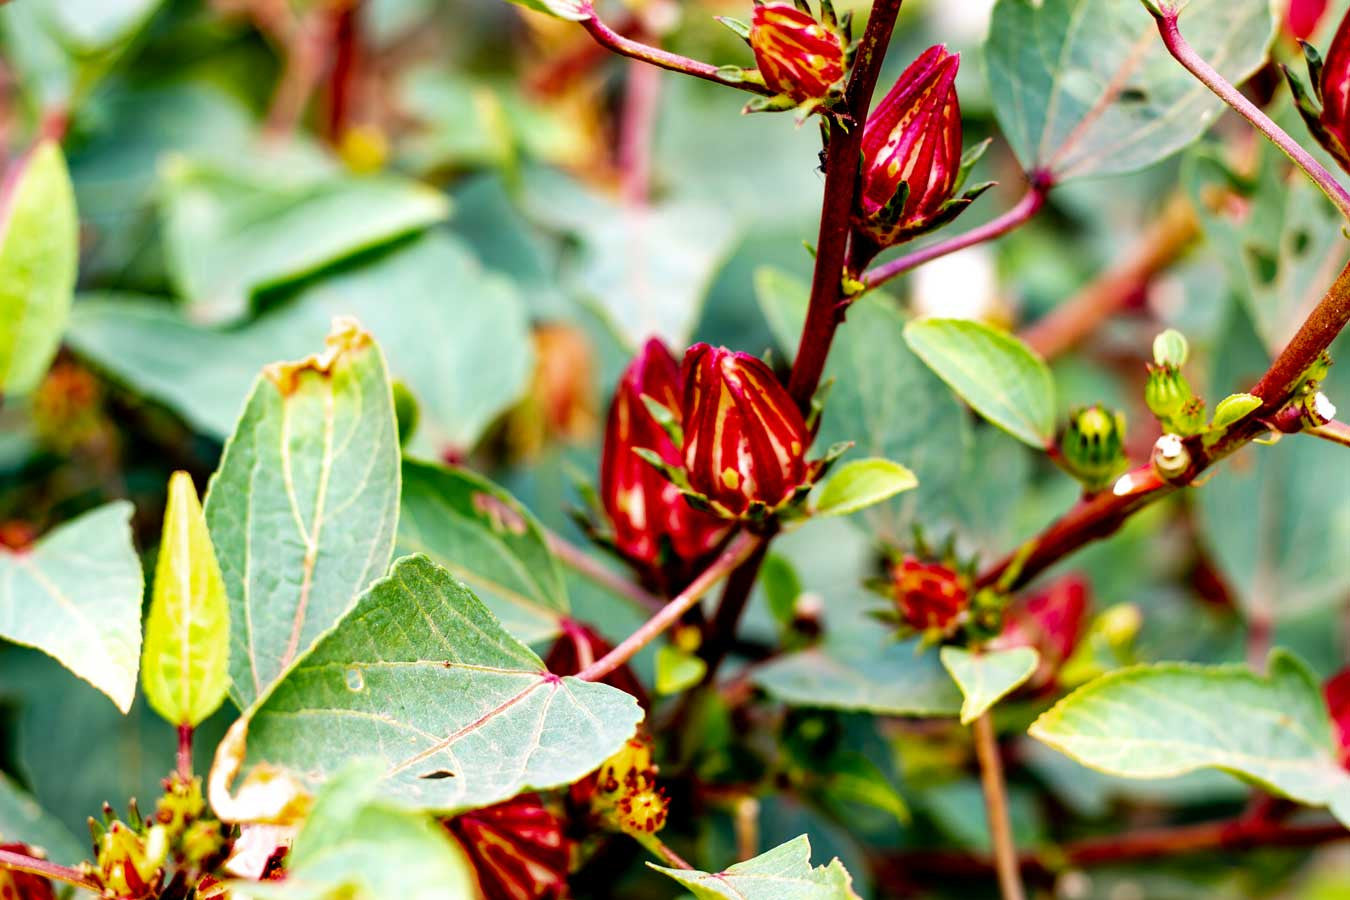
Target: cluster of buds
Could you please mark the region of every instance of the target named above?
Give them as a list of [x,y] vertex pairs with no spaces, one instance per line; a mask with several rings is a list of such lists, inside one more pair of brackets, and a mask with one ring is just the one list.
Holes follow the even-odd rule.
[[1100,405],[1094,405],[1071,412],[1069,423],[1060,440],[1060,461],[1064,468],[1082,482],[1087,493],[1096,493],[1111,485],[1115,479],[1128,465],[1124,444],[1126,427],[1123,413],[1111,411]]
[[609,759],[593,774],[573,787],[572,800],[586,809],[604,826],[640,838],[654,834],[664,828],[668,813],[668,801],[665,791],[657,785],[658,769],[652,758],[652,743],[646,735],[640,733],[627,741],[621,750]]
[[600,497],[612,528],[610,539],[617,551],[651,580],[665,587],[679,587],[717,547],[729,531],[728,523],[689,504],[676,484],[649,462],[652,454],[664,465],[680,467],[684,458],[667,419],[682,407],[684,388],[680,366],[664,344],[656,337],[648,341],[626,369],[618,384],[608,414],[601,462]]
[[473,865],[482,895],[487,900],[557,900],[567,895],[567,877],[571,867],[573,843],[565,833],[562,820],[535,794],[525,794],[500,804],[463,814],[447,821],[445,826],[459,842]]
[[127,900],[156,896],[170,869],[179,873],[190,883],[221,860],[226,844],[221,824],[207,815],[200,778],[187,779],[175,773],[163,781],[164,792],[158,801],[153,815],[144,821],[133,799],[129,806],[128,822],[117,819],[111,807],[105,804],[103,823],[89,819],[94,845],[95,862],[91,874],[108,897]]
[[753,52],[759,76],[775,96],[761,101],[752,101],[746,111],[782,110],[796,107],[806,114],[840,96],[849,60],[848,22],[841,28],[829,0],[821,0],[822,19],[817,20],[803,0],[801,4],[765,3],[756,6],[749,29],[728,19],[721,20],[745,37]]
[[910,553],[893,560],[889,569],[889,589],[899,621],[915,631],[937,636],[949,636],[965,619],[972,601],[972,588],[971,579],[951,565],[941,562],[925,562]]
[[1145,389],[1145,401],[1166,434],[1187,437],[1198,434],[1206,428],[1206,406],[1203,399],[1194,394],[1182,370],[1189,356],[1189,347],[1185,337],[1175,330],[1168,329],[1157,336],[1153,344],[1154,362],[1148,366],[1148,378]]
[[1091,601],[1089,584],[1082,575],[1068,575],[1053,582],[1041,590],[1015,602],[1006,610],[1002,632],[989,646],[997,648],[1032,647],[1038,651],[1040,663],[1029,684],[1035,689],[1053,685],[1062,666],[1070,659],[1083,636]]
[[1341,21],[1324,60],[1310,44],[1303,43],[1310,85],[1306,86],[1286,66],[1282,67],[1299,111],[1313,136],[1322,146],[1346,171],[1350,172],[1350,12]]
[[862,136],[862,180],[856,224],[881,247],[896,245],[946,224],[958,216],[990,184],[980,185],[958,197],[969,171],[987,146],[987,141],[963,156],[961,111],[955,85],[960,56],[939,45],[929,49],[910,65],[868,118]]
[[799,409],[765,362],[751,355],[701,343],[690,348],[679,366],[661,341],[652,338],[632,362],[618,385],[609,413],[602,459],[600,499],[613,531],[606,539],[634,566],[666,588],[681,588],[731,532],[731,521],[760,522],[803,500],[830,460],[807,461],[804,455],[812,435]]
[[[47,878],[24,872],[4,868],[0,868],[0,897],[4,900],[56,900],[56,894],[52,884]],[[40,859],[45,857],[40,849],[20,843],[0,843],[0,850]]]

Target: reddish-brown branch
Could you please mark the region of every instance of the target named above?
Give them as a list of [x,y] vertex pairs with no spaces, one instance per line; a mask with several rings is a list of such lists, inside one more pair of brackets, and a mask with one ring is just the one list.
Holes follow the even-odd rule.
[[337,145],[350,126],[353,98],[359,82],[364,50],[360,30],[360,14],[361,0],[339,0],[331,11],[334,48],[332,67],[328,77],[326,136],[330,144]]
[[1171,266],[1199,235],[1198,223],[1189,201],[1178,195],[1166,207],[1161,216],[1145,233],[1126,259],[1111,268],[1072,297],[1023,331],[1020,337],[1045,359],[1051,359],[1074,347],[1119,310],[1160,272]]
[[862,134],[881,67],[902,0],[877,0],[872,9],[845,93],[846,130],[838,122],[832,126],[827,150],[824,193],[809,308],[788,385],[790,394],[804,412],[808,409],[823,372],[835,331],[842,320],[842,280],[847,259],[852,212],[854,208]]
[[1324,425],[1316,428],[1307,429],[1307,434],[1345,446],[1350,446],[1350,424],[1338,421],[1331,421]]
[[9,869],[28,873],[67,883],[91,892],[100,893],[101,889],[98,884],[78,870],[57,864],[21,853],[0,849],[0,868]]
[[629,63],[626,93],[620,123],[618,162],[621,175],[621,193],[624,201],[631,206],[644,206],[649,201],[653,139],[660,100],[661,76],[656,68],[637,62]]
[[647,63],[668,70],[688,75],[745,91],[768,96],[774,93],[762,84],[752,81],[741,81],[715,66],[658,48],[627,37],[612,29],[592,13],[581,24],[597,43],[617,54]]
[[1346,265],[1288,345],[1281,352],[1250,392],[1262,399],[1263,405],[1239,422],[1211,447],[1205,448],[1197,437],[1186,441],[1192,462],[1185,472],[1167,482],[1160,480],[1147,465],[1127,475],[1133,487],[1124,493],[1105,492],[1082,501],[1033,540],[1029,548],[1021,548],[979,574],[978,583],[982,586],[998,585],[1010,590],[1021,586],[1052,565],[1088,543],[1109,536],[1130,516],[1176,489],[1192,483],[1204,470],[1268,431],[1262,421],[1285,405],[1305,372],[1330,345],[1350,320],[1350,265]]

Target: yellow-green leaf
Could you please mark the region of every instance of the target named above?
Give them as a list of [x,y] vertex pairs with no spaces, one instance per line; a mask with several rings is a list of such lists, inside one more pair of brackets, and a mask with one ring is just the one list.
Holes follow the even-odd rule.
[[76,278],[78,251],[78,224],[73,190],[63,156],[57,144],[46,142],[39,144],[24,162],[0,211],[0,392],[13,395],[29,392],[44,375],[58,347],[68,318]]
[[142,681],[149,704],[171,724],[195,726],[220,707],[229,687],[229,611],[224,585],[196,490],[188,473],[178,471],[171,477],[145,638]]

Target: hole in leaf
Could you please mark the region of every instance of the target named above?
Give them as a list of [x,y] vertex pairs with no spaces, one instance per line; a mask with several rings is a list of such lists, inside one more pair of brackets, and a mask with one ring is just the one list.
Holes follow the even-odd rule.
[[1298,256],[1303,256],[1307,252],[1312,240],[1311,235],[1305,230],[1300,229],[1293,234],[1291,240],[1293,253]]
[[443,769],[421,774],[419,778],[427,780],[442,780],[455,777],[455,773]]
[[348,668],[344,673],[346,684],[349,690],[354,691],[359,691],[364,690],[365,685],[363,673],[359,669],[353,668]]
[[1265,249],[1248,244],[1244,246],[1244,252],[1256,278],[1262,285],[1268,286],[1274,282],[1278,273],[1278,260],[1276,255]]
[[1125,87],[1120,93],[1118,99],[1118,103],[1146,103],[1149,99],[1148,93],[1145,89],[1137,87]]

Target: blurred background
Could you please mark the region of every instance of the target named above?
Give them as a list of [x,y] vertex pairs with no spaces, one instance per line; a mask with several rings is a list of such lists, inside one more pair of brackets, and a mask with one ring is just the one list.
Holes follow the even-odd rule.
[[[594,481],[608,392],[636,345],[653,333],[679,348],[700,339],[788,361],[792,344],[761,309],[756,286],[768,277],[809,278],[822,186],[817,125],[785,115],[742,116],[737,93],[609,57],[578,27],[495,0],[14,0],[0,8],[0,140],[12,160],[40,134],[61,139],[71,166],[82,223],[81,291],[62,353],[37,392],[0,410],[0,542],[14,548],[111,497],[135,500],[138,546],[155,546],[168,473],[186,468],[203,488],[259,367],[317,350],[334,314],[355,314],[377,337],[417,419],[405,450],[418,458],[468,464],[503,484],[550,526],[582,542],[569,517],[579,479]],[[938,312],[1019,328],[1091,291],[1111,291],[1114,314],[1085,337],[1049,345],[1064,408],[1100,401],[1128,415],[1132,457],[1142,461],[1158,432],[1142,403],[1143,364],[1156,331],[1179,327],[1198,349],[1196,379],[1216,397],[1251,383],[1299,302],[1346,253],[1321,197],[1286,178],[1244,128],[1224,120],[1206,143],[1134,176],[1066,184],[1036,221],[1000,241],[943,259],[891,285],[850,319],[836,362],[883,358],[891,347],[894,369],[865,364],[824,429],[910,465],[923,488],[881,509],[784,538],[774,551],[824,612],[835,647],[882,641],[862,579],[876,570],[882,545],[910,547],[914,529],[988,561],[1007,552],[1073,503],[1079,488],[1030,450],[975,420],[907,353],[898,331],[905,315]],[[1350,474],[1341,449],[1308,439],[1263,455],[1247,449],[1204,489],[1155,508],[1051,574],[1072,574],[1092,595],[1090,674],[1133,660],[1261,661],[1273,643],[1294,647],[1326,677],[1344,663],[1350,631]],[[983,806],[965,738],[955,724],[764,704],[756,739],[726,707],[700,709],[701,745],[679,748],[680,769],[714,786],[698,816],[678,792],[673,832],[710,864],[735,857],[739,820],[755,819],[761,850],[808,831],[818,862],[840,855],[865,896],[979,896],[993,884],[922,866],[928,850],[987,851]],[[173,734],[138,702],[128,718],[50,659],[20,647],[0,646],[0,769],[78,834],[102,802],[149,795],[172,764]],[[1206,820],[1242,811],[1251,791],[1221,774],[1148,784],[1109,779],[1024,738],[1009,758],[1018,846],[1029,848],[1156,823]],[[1350,859],[1335,850],[1289,849],[1180,858],[1060,878],[1063,897],[1350,897]],[[940,41],[959,51],[966,143],[996,138],[975,179],[1001,182],[954,226],[959,232],[1004,211],[1022,195],[1023,178],[993,122],[981,53],[990,0],[908,0],[881,81],[884,88],[921,49]],[[615,29],[719,64],[752,65],[749,49],[713,16],[749,17],[749,3],[640,0],[605,11]],[[580,897],[671,897],[624,849],[581,875]],[[572,616],[621,639],[645,613],[569,574]],[[757,597],[744,636],[772,642],[778,628],[765,597]],[[1277,80],[1266,71],[1248,87],[1288,115]],[[1231,169],[1275,173],[1262,189],[1232,189]],[[229,716],[221,712],[197,741],[202,769]],[[1023,730],[1047,698],[1033,695],[1005,712]],[[868,419],[848,404],[869,394],[889,404]],[[1350,404],[1350,365],[1332,376]]]

